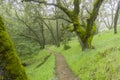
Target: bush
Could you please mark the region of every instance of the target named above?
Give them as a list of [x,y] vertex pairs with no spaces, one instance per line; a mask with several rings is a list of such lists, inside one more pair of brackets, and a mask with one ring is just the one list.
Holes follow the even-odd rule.
[[64,45],[64,50],[66,50],[70,49],[70,46],[68,45]]

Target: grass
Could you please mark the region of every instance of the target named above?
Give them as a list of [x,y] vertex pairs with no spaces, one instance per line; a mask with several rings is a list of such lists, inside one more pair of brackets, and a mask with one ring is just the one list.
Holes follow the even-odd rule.
[[69,42],[70,49],[66,50],[63,49],[63,45],[59,48],[57,48],[53,46],[50,48],[53,50],[55,50],[63,54],[64,55],[69,66],[75,74],[76,75],[82,80],[116,80],[120,79],[120,75],[119,77],[120,71],[120,53],[120,31],[117,32],[119,33],[115,35],[114,36],[113,31],[106,31],[108,32],[103,32],[99,34],[94,36],[93,43],[92,43],[95,47],[95,49],[91,50],[89,50],[89,49],[83,52],[81,52],[81,47],[80,47],[78,42],[76,38]]
[[[91,50],[89,49],[83,52],[82,53],[81,48],[78,42],[77,38],[73,38],[68,44],[71,48],[67,50],[64,50],[63,48],[64,46],[62,45],[58,48],[57,48],[54,46],[46,46],[51,50],[56,51],[64,55],[65,58],[69,66],[72,70],[76,76],[77,76],[82,80],[119,80],[120,78],[119,73],[120,75],[120,62],[119,64],[120,58],[120,38],[120,33],[116,34],[115,36],[113,33],[113,31],[106,31],[108,32],[103,32],[96,35],[95,35],[92,43],[95,47],[96,48]],[[38,54],[23,60],[25,62],[31,63],[29,66],[25,67],[27,74],[30,79],[31,80],[51,80],[55,78],[55,70],[54,72],[55,64],[55,59],[54,55],[50,56],[46,62],[42,65],[40,67],[36,68],[37,65],[41,63],[44,57],[48,55],[48,53],[44,50],[43,50]],[[120,30],[118,31],[119,32],[120,32]]]
[[38,65],[42,62],[44,57],[48,55],[49,55],[45,50],[41,50],[39,53],[39,54],[33,56],[33,58],[29,58],[26,60],[23,61],[30,63],[32,63],[26,67],[25,68],[27,74],[30,79],[31,80],[52,80],[55,76],[55,70],[54,72],[55,64],[55,59],[54,55],[51,55],[48,59],[44,64],[37,68],[37,64]]

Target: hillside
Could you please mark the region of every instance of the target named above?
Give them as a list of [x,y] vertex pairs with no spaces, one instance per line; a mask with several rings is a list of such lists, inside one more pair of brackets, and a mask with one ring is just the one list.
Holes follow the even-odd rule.
[[[72,70],[74,74],[80,78],[82,80],[116,80],[120,79],[119,75],[120,73],[120,62],[119,64],[120,58],[119,59],[120,53],[120,33],[119,33],[115,35],[114,36],[113,31],[105,31],[107,32],[103,32],[96,35],[95,36],[93,40],[93,44],[95,47],[95,49],[89,50],[89,49],[83,52],[82,52],[79,44],[77,38],[73,38],[68,44],[71,48],[67,50],[64,50],[62,44],[61,47],[57,48],[54,46],[47,46],[49,49],[59,53],[63,54],[69,66]],[[31,80],[51,80],[55,78],[55,69],[54,71],[55,65],[55,56],[52,54],[45,63],[41,66],[37,68],[35,68],[37,64],[39,64],[41,60],[42,59],[38,57],[44,56],[42,55],[44,54],[48,55],[47,54],[44,49],[42,52],[41,50],[37,56],[37,58],[35,57],[33,58],[37,59],[33,64],[26,67],[26,71]]]

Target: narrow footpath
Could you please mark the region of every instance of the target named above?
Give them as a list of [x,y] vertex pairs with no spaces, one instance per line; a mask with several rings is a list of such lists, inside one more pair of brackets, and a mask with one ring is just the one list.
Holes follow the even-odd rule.
[[56,75],[58,79],[59,80],[79,80],[73,73],[68,66],[66,62],[64,57],[60,54],[56,53],[58,54],[55,54],[56,60],[56,66],[55,71],[56,69]]

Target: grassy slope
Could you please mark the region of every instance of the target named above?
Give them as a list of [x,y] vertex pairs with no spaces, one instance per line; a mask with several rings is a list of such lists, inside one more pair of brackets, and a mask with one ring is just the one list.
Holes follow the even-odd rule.
[[[77,39],[74,39],[68,44],[72,47],[68,50],[63,50],[63,46],[62,46],[59,48],[51,47],[51,49],[56,50],[64,55],[70,67],[77,76],[82,80],[116,80],[120,79],[120,75],[119,77],[120,71],[120,40],[120,33],[119,33],[116,35],[113,34],[113,31],[107,31],[109,32],[104,32],[99,34],[94,37],[93,44],[94,45],[96,49],[92,50],[86,50],[85,52],[81,52],[81,50],[78,42]],[[118,32],[120,32],[119,30]]]
[[[69,44],[71,47],[71,48],[67,50],[63,50],[63,46],[62,45],[59,49],[53,46],[49,48],[53,50],[56,51],[57,51],[63,54],[65,57],[70,67],[77,76],[80,76],[78,77],[82,79],[80,80],[116,80],[120,79],[119,75],[120,73],[120,62],[119,64],[120,58],[119,59],[120,53],[120,44],[119,46],[120,40],[120,33],[119,33],[116,35],[115,36],[111,30],[110,32],[106,32],[102,33],[99,34],[94,37],[93,44],[96,48],[97,49],[91,50],[86,50],[85,52],[81,52],[81,49],[78,42],[76,38],[73,38],[73,40],[69,42]],[[44,51],[46,50],[41,50],[40,53],[32,58],[25,60],[25,62],[29,62],[32,63],[32,64],[26,67],[26,71],[30,80],[52,80],[55,76],[55,70],[54,72],[55,64],[55,59],[53,55],[47,60],[45,64],[44,64],[38,68],[36,68],[37,65],[41,63],[43,58],[47,55],[49,55]]]
[[54,64],[55,60],[54,55],[51,55],[48,59],[44,64],[37,68],[35,67],[38,65],[42,62],[44,57],[48,55],[45,50],[43,50],[38,53],[40,54],[38,54],[32,58],[31,58],[27,60],[26,61],[26,62],[31,63],[32,61],[32,64],[26,67],[25,66],[26,72],[27,74],[30,79],[31,80],[51,80],[54,79],[52,78],[56,76],[54,74],[55,62]]

